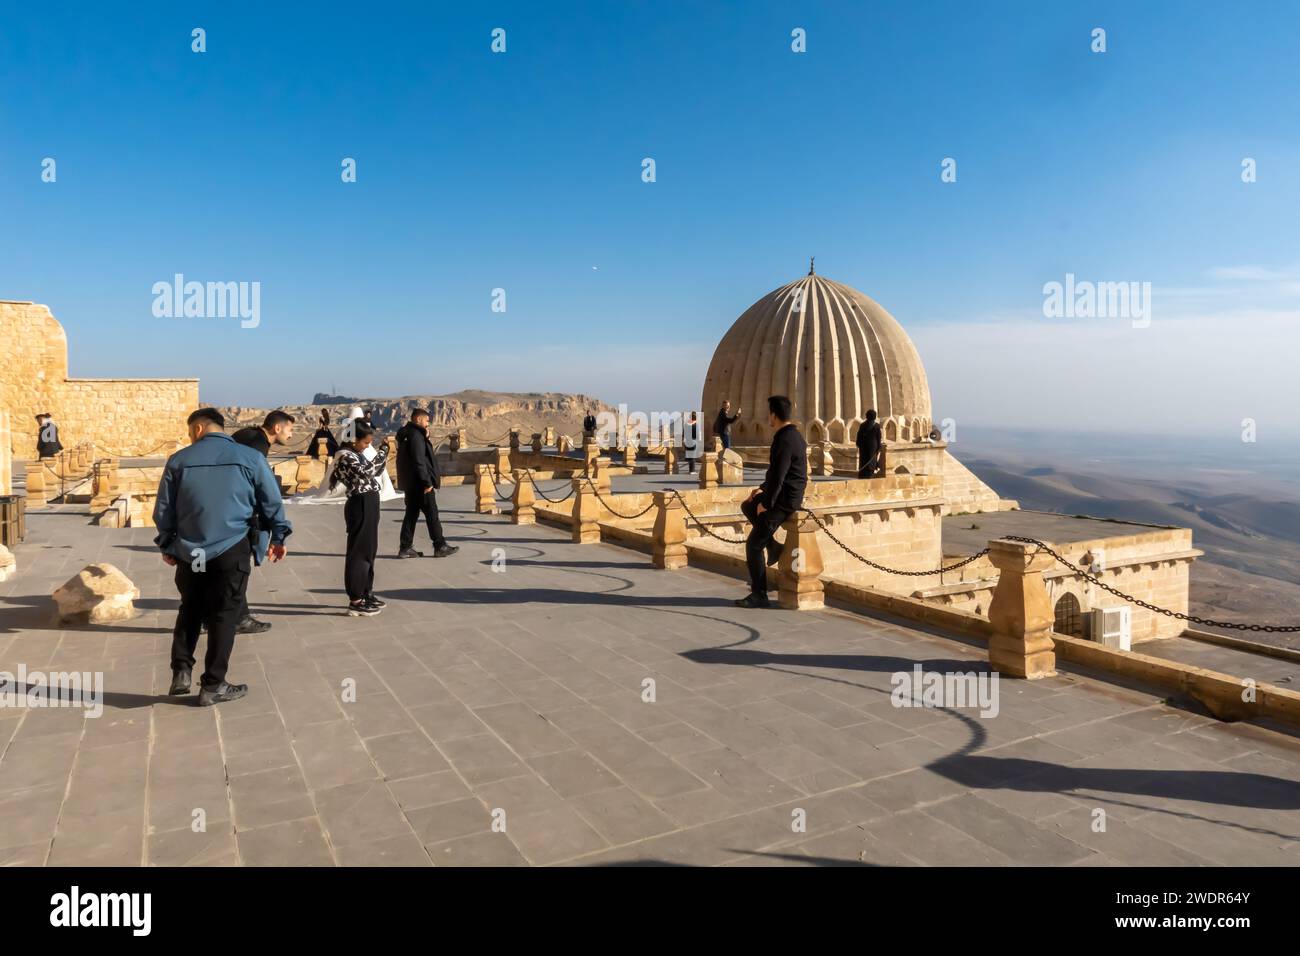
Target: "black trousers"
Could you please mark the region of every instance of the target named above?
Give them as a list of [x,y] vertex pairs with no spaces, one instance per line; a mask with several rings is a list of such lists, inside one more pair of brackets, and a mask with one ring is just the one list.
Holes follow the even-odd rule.
[[205,621],[208,629],[205,669],[201,679],[202,686],[212,688],[224,682],[234,645],[236,629],[251,569],[251,548],[246,538],[219,556],[206,562],[205,571],[195,571],[189,562],[179,559],[175,569],[175,582],[181,598],[181,605],[174,630],[171,657],[172,669],[193,668],[200,626]]
[[742,503],[742,511],[751,523],[751,529],[746,540],[746,558],[752,593],[765,597],[767,593],[767,564],[772,557],[779,557],[782,548],[774,539],[775,533],[790,516],[790,512],[777,509],[770,509],[758,514],[758,499],[751,499]]
[[435,491],[424,492],[422,488],[404,489],[405,513],[401,527],[399,542],[400,550],[413,547],[415,531],[420,515],[424,516],[431,540],[435,548],[441,548],[447,544],[440,524]]
[[374,568],[378,547],[380,508],[380,498],[378,490],[348,497],[344,507],[344,514],[347,533],[345,565],[345,587],[350,601],[358,601],[373,592]]
[[859,455],[859,463],[858,478],[871,478],[876,476],[879,471],[879,452],[869,457],[860,452]]

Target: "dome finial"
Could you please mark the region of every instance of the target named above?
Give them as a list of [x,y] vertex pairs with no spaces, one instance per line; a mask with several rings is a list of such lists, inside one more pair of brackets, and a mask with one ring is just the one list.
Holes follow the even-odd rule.
[[815,275],[815,256],[810,258],[810,264],[809,275]]

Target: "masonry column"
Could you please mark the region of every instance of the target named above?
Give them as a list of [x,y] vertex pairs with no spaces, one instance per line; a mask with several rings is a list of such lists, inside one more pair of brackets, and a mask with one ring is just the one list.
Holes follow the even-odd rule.
[[476,513],[483,514],[497,514],[498,510],[495,503],[495,491],[490,466],[484,464],[476,465]]
[[700,458],[699,483],[700,489],[705,490],[718,487],[718,464],[719,452],[709,451],[702,454]]
[[1053,566],[1055,558],[1035,545],[999,539],[989,542],[991,561],[1000,573],[988,611],[993,633],[989,642],[989,661],[994,669],[1009,676],[1032,679],[1055,676],[1054,644],[1051,638],[1054,615],[1042,573]]
[[676,569],[687,565],[685,510],[680,499],[674,492],[657,492],[652,493],[657,510],[653,533],[652,558],[655,567],[663,569]]
[[824,565],[817,537],[817,528],[814,522],[797,512],[784,523],[785,538],[782,553],[778,563],[778,602],[781,608],[801,610],[824,608],[824,588],[821,578]]
[[572,539],[574,543],[587,544],[600,542],[599,515],[600,508],[595,492],[585,477],[572,478],[574,490],[574,501],[572,519]]
[[526,470],[519,469],[514,472],[515,487],[513,497],[513,508],[511,514],[511,523],[518,525],[531,525],[535,523],[535,496],[532,484]]

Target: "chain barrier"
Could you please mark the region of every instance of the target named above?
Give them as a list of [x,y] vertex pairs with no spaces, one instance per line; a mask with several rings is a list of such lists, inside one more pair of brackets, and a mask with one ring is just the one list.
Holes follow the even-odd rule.
[[713,531],[693,513],[682,494],[674,488],[673,493],[681,503],[688,516],[694,521],[701,531],[709,536],[725,543],[734,545],[746,543],[746,538],[734,539],[722,536]]
[[569,486],[569,491],[562,497],[557,499],[549,497],[539,486],[533,474],[531,469],[526,469],[525,472],[538,496],[551,503],[562,503],[575,494],[575,488],[570,481]]
[[585,476],[585,480],[591,488],[597,499],[608,511],[616,517],[626,520],[634,520],[643,516],[657,506],[653,499],[648,506],[637,513],[632,515],[627,515],[617,511],[609,505],[589,476]]
[[1219,621],[1162,608],[1123,592],[1114,587],[1103,582],[1095,575],[1075,565],[1057,552],[1047,544],[1037,539],[1022,536],[1006,535],[1007,540],[1036,545],[1040,550],[1049,554],[1068,569],[1113,595],[1149,611],[1194,624],[1224,629],[1268,633],[1300,633],[1300,626],[1266,625]]
[[858,553],[848,546],[837,537],[817,514],[807,509],[802,509],[828,538],[848,554],[864,564],[886,573],[902,576],[921,577],[945,573],[959,569],[987,555],[990,549],[986,548],[958,562],[932,570],[906,570],[890,568],[873,561]]

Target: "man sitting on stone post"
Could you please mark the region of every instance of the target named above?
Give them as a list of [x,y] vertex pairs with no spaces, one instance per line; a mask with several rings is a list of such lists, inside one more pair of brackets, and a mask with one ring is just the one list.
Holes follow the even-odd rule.
[[224,431],[224,417],[215,409],[203,407],[189,416],[187,424],[191,445],[168,458],[160,483],[153,515],[163,562],[175,568],[175,582],[181,597],[181,618],[174,632],[171,653],[173,676],[169,694],[189,694],[200,620],[207,623],[208,643],[198,703],[201,707],[238,699],[246,694],[248,685],[228,683],[226,675],[236,636],[236,626],[253,560],[260,563],[261,553],[249,531],[256,515],[269,538],[268,551],[272,563],[286,556],[285,539],[293,530],[285,515],[279,487],[264,456],[234,442]]
[[859,462],[858,479],[875,477],[880,469],[880,452],[882,444],[881,430],[877,417],[877,411],[871,408],[867,413],[866,419],[860,426],[856,436],[856,443],[859,453]]
[[782,549],[774,540],[775,533],[787,519],[801,508],[808,478],[806,441],[792,421],[792,403],[787,396],[771,396],[768,400],[770,426],[773,430],[767,473],[763,482],[741,506],[752,527],[746,541],[746,554],[751,593],[735,602],[737,606],[747,608],[765,608],[771,606],[767,593],[767,565],[778,563]]

